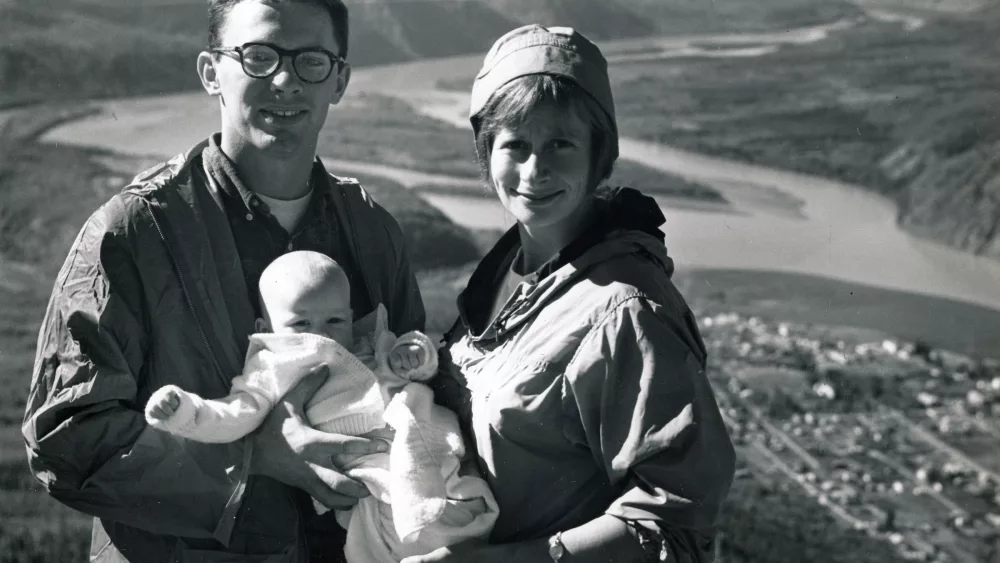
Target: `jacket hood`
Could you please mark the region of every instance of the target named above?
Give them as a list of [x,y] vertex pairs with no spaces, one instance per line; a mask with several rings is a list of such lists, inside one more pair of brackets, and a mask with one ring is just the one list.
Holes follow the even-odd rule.
[[505,307],[496,320],[488,325],[496,289],[520,246],[520,236],[516,225],[506,232],[474,271],[465,290],[457,297],[460,320],[478,340],[496,339],[521,324],[558,295],[568,286],[585,277],[602,263],[623,255],[636,255],[655,262],[669,278],[675,269],[664,245],[664,235],[660,228],[666,220],[654,199],[631,188],[600,188],[597,194],[597,205],[593,221],[580,236],[525,280],[516,291],[512,303]]

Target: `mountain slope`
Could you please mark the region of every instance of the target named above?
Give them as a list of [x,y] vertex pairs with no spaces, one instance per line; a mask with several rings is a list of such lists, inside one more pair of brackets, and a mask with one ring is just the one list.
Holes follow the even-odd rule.
[[924,73],[936,72],[936,96],[932,103],[899,121],[903,143],[890,157],[882,161],[882,170],[896,176],[902,188],[898,201],[900,222],[910,232],[975,253],[1000,258],[1000,115],[996,112],[1000,105],[1000,67],[996,64],[1000,57],[1000,6],[993,5],[970,18],[936,25],[952,25],[953,44],[942,44],[938,61],[926,61],[923,65]]
[[[487,50],[495,37],[518,25],[517,21],[507,18],[484,3],[468,1],[426,2],[405,1],[392,3],[367,2],[350,6],[353,45],[351,59],[360,65],[395,60],[444,56]],[[375,44],[369,39],[373,34],[386,41],[387,45]],[[391,57],[390,52],[397,53],[397,57]]]
[[[204,0],[6,0],[0,7],[0,106],[54,100],[157,93],[198,88],[192,62],[205,43],[207,28]],[[356,66],[485,51],[498,36],[524,23],[573,26],[596,39],[633,37],[657,33],[688,33],[770,29],[775,30],[829,21],[858,10],[847,1],[823,2],[816,0],[767,0],[749,3],[742,0],[681,0],[666,2],[659,0],[383,0],[349,1],[352,25],[350,59]]]
[[547,26],[571,26],[594,39],[601,39],[648,35],[659,31],[656,21],[651,18],[643,17],[640,11],[634,10],[621,0],[550,0],[543,2],[535,0],[480,0],[497,12],[506,16],[512,20],[522,23],[536,23]]

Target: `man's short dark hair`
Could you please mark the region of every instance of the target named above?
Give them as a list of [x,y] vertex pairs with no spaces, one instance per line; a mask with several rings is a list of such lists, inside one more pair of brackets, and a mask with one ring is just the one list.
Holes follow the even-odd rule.
[[[325,9],[330,16],[334,30],[334,39],[339,47],[339,55],[346,59],[348,54],[349,23],[348,10],[342,0],[259,0],[266,3],[303,2],[317,5]],[[210,49],[222,47],[221,36],[226,17],[234,5],[247,0],[208,0],[208,22],[209,26],[208,45]]]

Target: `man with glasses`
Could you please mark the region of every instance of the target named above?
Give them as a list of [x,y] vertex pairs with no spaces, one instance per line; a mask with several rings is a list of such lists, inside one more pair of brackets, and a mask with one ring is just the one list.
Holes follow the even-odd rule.
[[198,56],[197,68],[205,89],[220,101],[221,131],[187,152],[142,174],[90,218],[77,238],[58,277],[42,328],[23,429],[32,471],[55,499],[95,517],[91,561],[183,562],[240,561],[282,562],[335,561],[341,559],[343,538],[329,511],[325,521],[314,514],[310,496],[333,508],[347,508],[367,493],[363,486],[343,476],[332,463],[332,455],[383,452],[385,445],[361,438],[323,434],[307,426],[302,405],[326,376],[318,371],[290,392],[257,433],[236,444],[194,444],[147,426],[141,409],[153,391],[169,383],[211,398],[227,395],[231,379],[241,372],[248,339],[259,312],[257,288],[261,272],[273,259],[291,250],[314,250],[334,258],[349,273],[353,313],[359,319],[384,302],[393,332],[423,329],[424,312],[399,225],[354,182],[330,176],[316,157],[316,146],[330,106],[338,104],[349,82],[347,12],[341,1],[209,0],[209,49]]

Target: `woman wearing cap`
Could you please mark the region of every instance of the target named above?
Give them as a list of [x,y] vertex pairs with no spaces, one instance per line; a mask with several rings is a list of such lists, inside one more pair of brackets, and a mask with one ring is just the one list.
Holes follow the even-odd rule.
[[491,49],[473,86],[470,114],[484,176],[516,223],[481,261],[459,299],[460,318],[447,336],[435,385],[438,401],[456,411],[475,449],[477,460],[498,501],[501,510],[488,544],[465,544],[404,561],[411,563],[434,561],[519,562],[710,561],[715,521],[733,477],[734,451],[704,371],[706,353],[691,311],[670,280],[673,268],[659,228],[665,220],[654,201],[632,189],[598,189],[618,155],[618,138],[607,64],[597,47],[573,29],[531,25],[506,33]]

